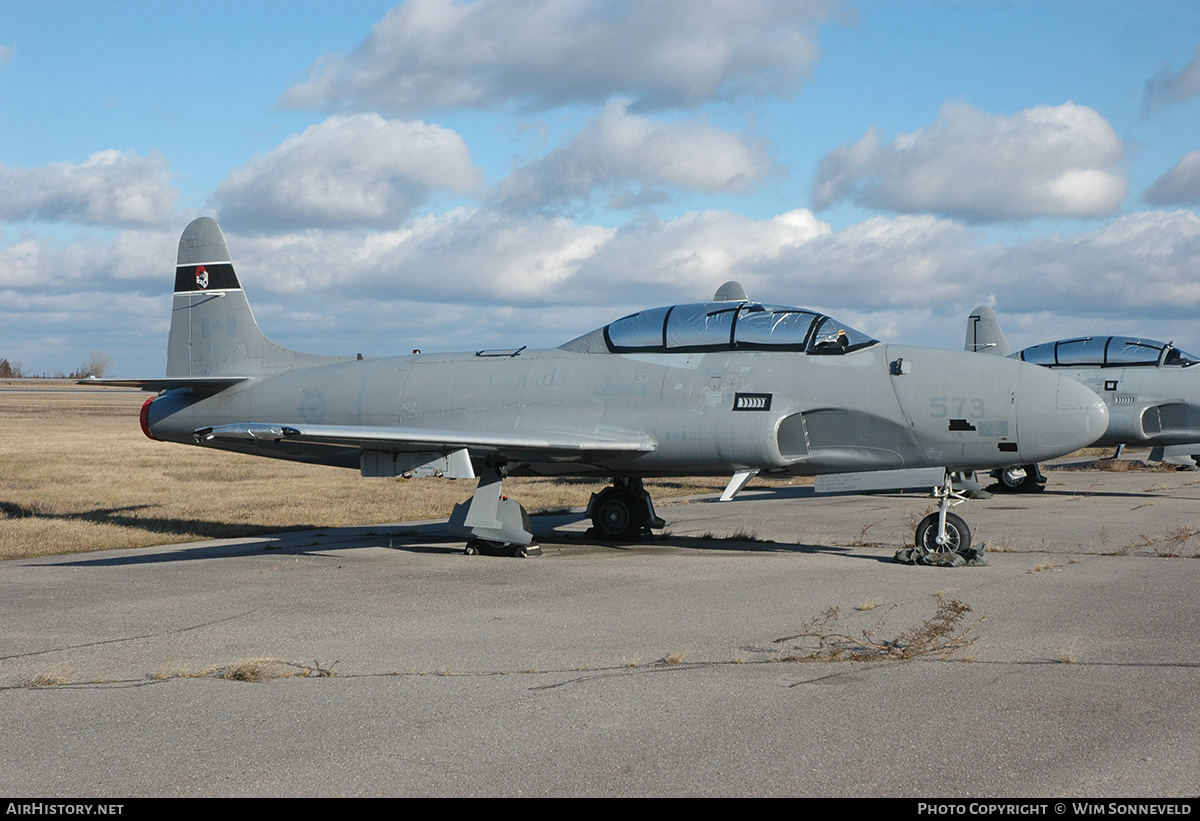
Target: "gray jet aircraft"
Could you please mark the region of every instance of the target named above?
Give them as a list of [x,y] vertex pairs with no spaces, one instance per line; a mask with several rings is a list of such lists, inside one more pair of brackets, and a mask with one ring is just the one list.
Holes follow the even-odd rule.
[[[816,311],[749,301],[738,283],[726,283],[711,302],[643,309],[549,350],[517,348],[408,356],[317,356],[286,349],[270,341],[256,324],[217,222],[201,217],[186,227],[179,244],[165,378],[95,380],[158,392],[141,407],[141,429],[152,439],[212,447],[269,457],[357,469],[365,476],[432,475],[479,479],[474,496],[454,509],[448,524],[467,539],[467,552],[525,555],[536,550],[525,510],[501,493],[502,479],[511,475],[598,475],[611,477],[612,486],[593,496],[587,510],[598,536],[619,541],[663,525],[641,480],[649,476],[734,475],[729,495],[757,472],[802,475],[908,468],[1008,467],[1061,455],[1091,443],[1108,425],[1108,411],[1093,391],[1038,366],[958,352],[884,344]],[[916,544],[924,551],[965,551],[972,536],[964,521],[947,510],[962,499],[947,479],[940,493],[940,508],[917,527]]]
[[[1200,368],[1195,368],[1200,359],[1167,343],[1141,338],[1117,336],[1078,337],[1035,345],[1013,354],[994,312],[986,306],[979,306],[968,317],[965,350],[984,352],[1042,366],[1076,379],[1101,396],[1109,407],[1108,428],[1094,444],[1115,446],[1136,445],[1152,447],[1151,459],[1196,464],[1200,450]],[[992,471],[1003,487],[1014,490],[1042,490],[1046,481],[1035,462],[1016,467]]]

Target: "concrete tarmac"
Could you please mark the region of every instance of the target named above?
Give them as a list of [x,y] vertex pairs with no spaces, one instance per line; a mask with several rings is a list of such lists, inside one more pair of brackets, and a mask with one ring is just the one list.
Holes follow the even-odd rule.
[[[581,515],[533,517],[544,555],[526,560],[468,556],[440,522],[341,529],[0,563],[0,727],[0,794],[12,797],[245,796],[693,796],[1176,797],[1200,794],[1200,522],[1200,473],[1055,471],[1045,493],[974,499],[956,509],[988,547],[988,567],[917,567],[891,561],[933,500],[918,493],[823,497],[806,488],[748,489],[733,503],[659,504],[668,533],[638,544],[600,545],[589,539]],[[864,644],[866,630],[877,645],[927,649],[913,660],[795,661],[841,636]],[[954,628],[968,646],[945,658],[910,633],[935,617],[940,596],[970,607]]]

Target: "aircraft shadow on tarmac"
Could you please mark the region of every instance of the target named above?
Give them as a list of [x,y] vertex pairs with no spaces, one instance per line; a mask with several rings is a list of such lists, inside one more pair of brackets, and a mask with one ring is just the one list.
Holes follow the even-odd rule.
[[[237,539],[237,543],[215,544],[204,542],[193,547],[173,545],[166,551],[152,547],[140,548],[116,556],[109,554],[52,562],[55,566],[72,567],[124,566],[219,559],[262,553],[288,556],[382,547],[398,551],[451,555],[463,553],[456,537],[443,521],[413,524],[395,524],[338,528],[317,528],[249,536],[233,532],[229,538]],[[649,550],[666,548],[702,551],[759,552],[848,555],[854,549],[848,546],[763,541],[749,534],[713,535],[655,534],[636,541],[602,542],[586,531],[563,531],[557,529],[580,523],[582,514],[571,514],[552,514],[531,517],[535,538],[542,548],[569,551],[575,549],[625,551]],[[479,556],[475,561],[504,561],[509,559]],[[891,556],[878,558],[891,562]]]
[[193,547],[171,543],[168,550],[159,550],[154,547],[137,548],[121,556],[103,555],[92,558],[75,558],[55,564],[75,567],[131,565],[216,559],[261,553],[269,553],[287,556],[377,547],[449,554],[461,553],[461,547],[445,544],[451,538],[442,522],[427,524],[359,526],[340,528],[308,528],[262,534],[246,535],[244,529],[222,538],[234,539],[235,543],[211,544],[208,540]]
[[[853,496],[872,496],[931,500],[927,488],[901,490],[889,490],[816,494],[812,486],[783,486],[779,487],[755,487],[745,491],[737,498],[748,500],[815,500]],[[1083,496],[1102,498],[1133,498],[1140,499],[1180,489],[1168,487],[1152,491],[1143,489],[1126,491],[1091,488],[1083,489],[1072,489],[1050,485],[1037,493],[1007,492],[992,484],[983,489],[993,494],[994,500],[1027,501],[1034,503],[1038,498]]]
[[[322,528],[301,523],[290,530],[248,534],[246,526],[197,519],[151,518],[135,515],[149,504],[67,514],[31,513],[15,503],[0,501],[0,511],[11,518],[34,516],[52,519],[103,522],[159,534],[167,538],[180,533],[205,533],[209,539],[237,539],[239,543],[214,545],[207,542],[193,547],[174,546],[164,551],[149,547],[119,556],[108,554],[56,563],[60,566],[87,567],[133,565],[223,558],[265,552],[289,555],[380,547],[403,551],[452,555],[462,553],[455,536],[443,522]],[[886,562],[894,561],[890,555],[864,556],[851,546],[761,541],[749,535],[715,535],[655,534],[636,541],[604,542],[583,531],[559,531],[581,521],[580,513],[532,515],[535,537],[542,547],[569,550],[585,546],[591,550],[636,551],[640,549],[677,548],[693,551],[761,552],[844,555]],[[990,502],[1036,504],[1038,499],[1079,496],[1140,499],[1163,492],[1064,489],[1049,487],[1037,494],[997,494]],[[744,492],[741,499],[759,501],[818,501],[823,497],[835,497],[849,494],[823,494],[819,498],[811,485],[755,487]],[[882,491],[873,495],[919,500],[929,493],[924,488],[904,491]],[[692,504],[718,504],[715,499],[693,500]]]
[[[137,505],[59,514],[34,511],[14,502],[0,501],[0,513],[9,518],[28,518],[68,522],[87,522],[113,525],[153,534],[158,534],[165,538],[176,538],[183,534],[203,534],[204,539],[223,539],[273,535],[279,533],[277,529],[253,531],[252,526],[210,520],[160,517],[148,517],[133,514],[156,505]],[[297,524],[293,530],[315,530],[318,526],[310,524]]]

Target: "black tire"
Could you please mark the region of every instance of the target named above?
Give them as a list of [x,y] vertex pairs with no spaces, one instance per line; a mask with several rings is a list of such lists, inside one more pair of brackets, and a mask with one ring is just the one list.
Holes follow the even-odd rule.
[[473,539],[468,541],[464,552],[468,555],[474,555],[478,554],[488,556],[512,556],[514,545],[506,542],[482,539]]
[[971,548],[971,532],[964,520],[956,514],[946,512],[946,544],[938,545],[936,541],[938,533],[938,513],[931,513],[924,518],[917,527],[915,535],[915,548],[923,555],[954,552],[962,554]]
[[1002,469],[999,474],[999,478],[1002,485],[1009,491],[1019,491],[1031,480],[1027,471],[1020,479],[1015,479],[1012,475],[1010,469]]
[[1044,490],[1044,484],[1036,480],[1039,473],[1037,464],[1023,465],[1024,477],[1018,480],[1011,478],[1007,469],[997,471],[997,477],[999,481],[999,486],[1008,492],[1040,492]]
[[600,493],[594,506],[593,525],[598,535],[603,539],[616,541],[632,539],[640,532],[641,523],[636,512],[635,501],[633,497],[614,488],[608,488]]

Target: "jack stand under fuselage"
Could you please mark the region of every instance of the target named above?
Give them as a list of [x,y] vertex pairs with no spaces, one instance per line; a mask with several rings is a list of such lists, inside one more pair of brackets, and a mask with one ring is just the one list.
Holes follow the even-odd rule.
[[448,523],[450,528],[468,539],[465,552],[469,554],[508,555],[524,556],[540,554],[540,550],[534,542],[527,513],[521,504],[501,494],[505,464],[489,463],[480,472],[478,487],[470,500],[455,506]]

